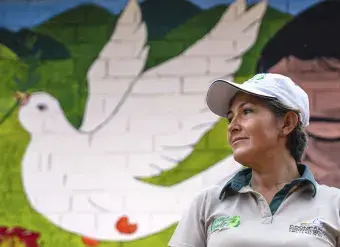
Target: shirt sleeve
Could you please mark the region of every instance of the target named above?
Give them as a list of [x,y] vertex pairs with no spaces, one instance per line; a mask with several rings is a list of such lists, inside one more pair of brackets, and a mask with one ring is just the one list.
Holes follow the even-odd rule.
[[206,225],[205,218],[205,210],[207,201],[205,192],[202,192],[195,196],[195,197],[191,204],[188,208],[184,213],[175,230],[169,242],[168,246],[173,247],[206,247],[207,243]]

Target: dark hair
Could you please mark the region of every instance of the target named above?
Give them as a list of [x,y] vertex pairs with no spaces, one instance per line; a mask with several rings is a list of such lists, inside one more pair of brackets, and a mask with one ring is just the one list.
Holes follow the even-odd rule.
[[276,117],[282,117],[290,111],[294,111],[298,116],[299,120],[297,125],[293,131],[288,135],[286,146],[290,153],[293,157],[297,163],[302,161],[301,160],[303,155],[306,147],[307,146],[308,136],[303,127],[300,117],[299,112],[295,110],[290,109],[284,105],[279,101],[275,99],[267,99],[269,100],[264,100],[265,105],[273,112]]
[[340,1],[318,1],[320,2],[311,6],[300,13],[282,27],[265,45],[257,64],[256,73],[260,73],[267,72],[270,68],[278,63],[281,59],[293,56],[301,60],[322,59],[340,59],[340,51],[339,49],[340,35],[336,32],[340,24],[340,17],[339,13],[340,9]]

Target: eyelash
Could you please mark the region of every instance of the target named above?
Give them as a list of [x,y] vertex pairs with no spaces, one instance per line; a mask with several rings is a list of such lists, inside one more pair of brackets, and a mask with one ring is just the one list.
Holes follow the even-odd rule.
[[243,113],[247,114],[246,113],[252,112],[252,109],[248,108],[244,108],[246,109],[243,109]]
[[[252,111],[252,109],[248,108],[244,108],[242,112],[245,114],[253,112]],[[227,118],[227,123],[229,124],[232,120],[232,118]]]

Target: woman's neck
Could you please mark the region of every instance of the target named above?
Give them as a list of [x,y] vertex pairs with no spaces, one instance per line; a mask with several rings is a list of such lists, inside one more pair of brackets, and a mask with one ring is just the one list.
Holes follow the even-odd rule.
[[293,180],[300,177],[300,175],[294,158],[289,155],[284,155],[284,157],[274,159],[270,159],[266,162],[261,161],[261,165],[255,166],[255,164],[252,168],[252,172],[251,185],[253,189],[263,195],[266,199],[270,201],[277,192],[283,188],[285,184],[289,183]]

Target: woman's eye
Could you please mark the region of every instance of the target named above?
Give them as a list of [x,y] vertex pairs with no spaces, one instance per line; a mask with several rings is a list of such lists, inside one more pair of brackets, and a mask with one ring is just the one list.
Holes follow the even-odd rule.
[[247,114],[252,112],[252,109],[248,108],[246,108],[243,110],[244,114]]

